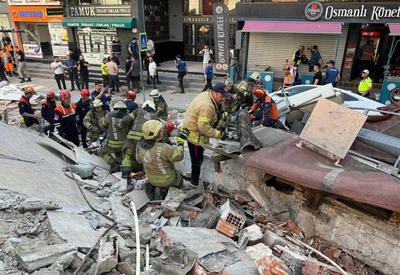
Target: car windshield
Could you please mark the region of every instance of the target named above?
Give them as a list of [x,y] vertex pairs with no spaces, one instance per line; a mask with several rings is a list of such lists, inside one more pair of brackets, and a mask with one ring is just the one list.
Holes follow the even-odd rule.
[[350,95],[346,93],[341,93],[341,94],[343,101],[357,101],[360,99],[357,99],[357,98]]

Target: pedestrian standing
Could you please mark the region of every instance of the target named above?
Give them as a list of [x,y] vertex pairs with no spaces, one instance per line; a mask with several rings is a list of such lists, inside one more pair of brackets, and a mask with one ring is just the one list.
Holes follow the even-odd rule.
[[140,84],[139,86],[140,78],[140,63],[138,59],[137,60],[137,56],[133,55],[131,58],[130,66],[127,72],[127,78],[128,88],[129,90],[133,89],[137,91],[137,92],[140,91]]
[[107,96],[106,93],[106,89],[105,89],[102,81],[96,81],[95,84],[95,90],[91,93],[91,97],[93,101],[97,99],[102,101],[104,110],[110,111],[110,109],[109,105],[111,101],[111,96]]
[[13,62],[13,58],[10,53],[10,52],[4,49],[2,51],[2,57],[4,61],[4,65],[7,75],[11,77],[16,75],[15,72],[15,70]]
[[339,81],[340,77],[340,73],[338,69],[333,66],[335,66],[335,62],[334,60],[330,60],[327,64],[327,68],[325,70],[324,84],[332,84],[334,88],[335,87],[337,86],[337,82]]
[[183,79],[187,73],[187,66],[186,62],[182,60],[180,55],[177,55],[176,58],[176,65],[178,72],[178,76],[179,86],[181,90],[180,94],[181,93],[185,93],[184,90]]
[[56,82],[59,89],[60,90],[66,90],[66,85],[64,73],[64,66],[57,56],[55,56],[53,57],[53,61],[51,64],[51,69],[53,70]]
[[71,85],[71,91],[74,91],[75,89],[75,83],[76,85],[78,90],[80,90],[80,85],[78,77],[77,66],[77,62],[73,59],[72,59],[70,55],[67,55],[67,59],[64,63],[68,73]]
[[109,76],[107,66],[108,61],[109,63],[109,58],[104,58],[103,61],[100,66],[101,70],[102,77],[103,81],[103,84],[105,88],[108,87],[109,83]]
[[205,70],[209,63],[210,58],[211,60],[211,54],[212,56],[213,52],[211,49],[210,50],[208,44],[204,44],[203,49],[198,53],[201,54],[203,57],[203,71]]
[[8,79],[5,73],[5,69],[2,56],[1,55],[0,53],[0,81],[8,81]]
[[137,38],[135,37],[133,37],[131,42],[129,43],[128,47],[128,51],[130,55],[137,55],[139,53],[138,49]]
[[210,60],[208,61],[208,65],[205,69],[204,72],[205,84],[205,88],[204,86],[203,91],[205,91],[209,89],[212,89],[212,80],[214,76],[212,60]]
[[109,76],[109,83],[111,91],[112,92],[116,91],[117,93],[119,92],[120,84],[118,74],[118,66],[116,62],[117,61],[116,57],[112,57],[110,62],[107,63],[107,68]]
[[121,43],[119,39],[120,38],[116,36],[112,41],[111,48],[111,53],[117,57],[119,59],[121,55]]
[[79,72],[80,78],[81,87],[82,89],[84,88],[88,89],[89,87],[89,73],[88,69],[89,63],[86,61],[85,60],[83,55],[81,54],[79,58],[79,60],[77,64],[77,68]]
[[8,54],[9,58],[9,62],[10,62],[12,66],[12,70],[10,66],[10,70],[12,71],[13,76],[17,76],[17,75],[15,71],[16,67],[15,62],[15,55],[14,57],[15,51],[14,47],[11,42],[12,41],[10,41],[6,43],[4,47],[5,50]]
[[149,65],[148,69],[150,78],[150,82],[153,84],[153,88],[156,89],[156,81],[158,73],[157,70],[157,65],[152,56],[150,56],[149,59]]
[[27,70],[27,67],[25,57],[25,53],[21,50],[20,50],[18,46],[15,46],[15,50],[16,54],[15,56],[17,61],[18,61],[18,73],[21,80],[20,83],[21,83],[25,82],[25,78],[27,82],[31,82],[31,77]]
[[361,96],[365,97],[369,96],[370,92],[372,88],[373,87],[371,78],[369,76],[369,70],[365,69],[362,72],[361,76],[361,80],[358,86],[358,92]]
[[87,148],[87,129],[84,125],[84,118],[91,108],[91,102],[90,93],[88,89],[82,89],[80,95],[81,93],[81,98],[76,104],[77,124],[79,131],[83,148]]
[[151,53],[149,52],[147,52],[145,58],[143,59],[144,67],[147,72],[147,84],[151,85],[150,84],[150,80],[149,67],[150,60],[149,62],[150,57],[152,57]]
[[313,72],[314,70],[314,65],[318,64],[316,63],[322,64],[322,59],[320,54],[318,50],[318,46],[317,45],[313,45],[311,49],[311,55],[308,63],[309,67],[309,72]]
[[316,63],[313,68],[315,73],[313,77],[312,84],[315,85],[323,85],[322,76],[321,68],[321,64],[320,63]]

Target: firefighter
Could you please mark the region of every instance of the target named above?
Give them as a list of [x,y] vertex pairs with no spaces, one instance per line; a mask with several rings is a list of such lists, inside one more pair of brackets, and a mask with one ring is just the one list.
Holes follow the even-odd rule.
[[144,101],[144,102],[142,106],[143,110],[148,111],[146,112],[154,113],[155,115],[156,109],[154,102],[151,100],[148,100]]
[[100,125],[100,121],[106,116],[107,112],[103,107],[103,102],[99,99],[95,99],[93,102],[93,109],[90,110],[86,115],[83,120],[83,124],[86,128],[87,130],[87,134],[91,142],[95,142],[105,133],[105,129],[101,128]]
[[128,113],[130,113],[137,109],[138,107],[137,103],[135,103],[136,95],[136,91],[134,90],[128,90],[127,95],[127,100],[126,98],[125,103],[127,106]]
[[271,97],[269,96],[267,91],[261,88],[257,88],[253,94],[256,99],[251,108],[249,112],[250,118],[253,126],[262,125],[266,127],[276,127],[276,124],[280,116],[279,111],[277,105]]
[[26,127],[30,127],[34,124],[39,124],[38,116],[35,113],[30,103],[30,98],[36,93],[33,87],[25,87],[23,88],[22,89],[23,95],[20,99],[18,103],[19,112],[21,116],[20,120],[19,120],[22,125],[26,125]]
[[148,182],[145,188],[146,193],[151,200],[160,200],[164,199],[168,192],[168,188],[172,186],[180,187],[182,178],[175,169],[174,163],[182,160],[184,156],[184,147],[183,145],[188,136],[189,132],[187,129],[182,129],[177,139],[177,146],[173,146],[162,142],[164,132],[163,130],[164,126],[162,122],[155,120],[149,120],[143,124],[142,130],[143,134],[143,138],[139,142],[136,148],[136,159],[138,163],[143,164],[144,170],[148,178]]
[[154,89],[150,92],[150,96],[153,100],[155,105],[156,115],[160,118],[164,120],[167,120],[168,114],[168,106],[165,100],[161,95],[161,94],[158,89]]
[[48,93],[47,91],[46,99],[44,99],[40,102],[42,103],[41,114],[42,119],[48,123],[50,125],[43,127],[43,132],[47,135],[49,135],[54,132],[54,123],[55,113],[56,103],[55,94],[53,91],[49,91]]
[[81,141],[84,149],[88,147],[87,142],[87,129],[84,125],[84,119],[86,115],[92,107],[91,105],[90,92],[88,89],[82,89],[80,93],[81,94],[81,98],[76,104],[76,110],[78,121],[77,121],[81,138]]
[[183,123],[183,127],[189,130],[190,132],[188,139],[188,145],[191,157],[192,173],[191,183],[198,186],[203,159],[204,149],[203,145],[208,144],[210,138],[220,139],[225,137],[224,133],[216,129],[219,122],[222,111],[221,105],[225,98],[230,96],[230,94],[226,92],[224,83],[216,83],[212,90],[213,91],[206,91],[199,94],[193,99],[188,108]]
[[135,149],[139,140],[143,137],[142,128],[143,124],[147,121],[152,120],[159,120],[159,118],[153,113],[147,111],[139,108],[134,111],[125,117],[122,121],[122,126],[125,128],[130,129],[128,133],[126,142],[124,148],[124,157],[122,163],[122,177],[127,178],[132,171],[137,172],[141,170],[141,168],[138,164],[135,159]]
[[122,152],[124,144],[126,140],[127,134],[127,128],[122,127],[122,120],[127,114],[127,109],[126,104],[120,100],[115,102],[113,106],[114,110],[104,117],[100,122],[100,128],[107,128],[107,138],[104,144],[104,146],[100,152],[100,156],[111,166],[111,171],[112,173],[116,172],[120,170],[120,165],[122,161]]
[[77,146],[79,146],[79,142],[78,131],[76,121],[76,105],[71,102],[71,95],[69,91],[63,90],[60,94],[59,98],[62,102],[56,106],[55,113],[55,124],[61,136],[73,143]]

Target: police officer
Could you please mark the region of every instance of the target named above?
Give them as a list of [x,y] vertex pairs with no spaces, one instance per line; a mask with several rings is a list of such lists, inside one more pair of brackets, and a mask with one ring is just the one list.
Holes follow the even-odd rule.
[[158,89],[154,89],[150,92],[150,96],[153,100],[155,105],[156,115],[160,118],[164,120],[167,120],[168,114],[168,106],[165,100],[161,95],[161,94]]
[[90,110],[86,115],[83,120],[83,124],[86,128],[87,130],[87,134],[91,142],[95,142],[105,133],[105,129],[100,127],[100,121],[106,116],[107,112],[103,107],[103,102],[99,99],[95,99],[93,102],[93,109]]
[[149,120],[142,126],[143,138],[139,142],[136,148],[136,158],[137,162],[143,164],[144,170],[149,181],[145,188],[147,194],[151,200],[160,200],[164,199],[168,192],[168,187],[175,186],[179,187],[181,184],[181,177],[175,169],[174,163],[182,160],[184,156],[184,142],[187,138],[189,133],[187,129],[182,129],[177,139],[177,147],[161,142],[164,133],[163,128],[164,126],[162,122],[155,120]]
[[100,128],[107,128],[107,138],[104,144],[104,148],[99,152],[100,156],[111,166],[111,173],[116,172],[120,170],[120,165],[122,161],[122,152],[123,146],[126,140],[127,133],[126,128],[122,128],[122,120],[127,114],[127,109],[126,104],[122,101],[118,101],[114,103],[113,110],[100,121]]
[[128,133],[123,153],[124,155],[122,163],[122,177],[127,179],[132,171],[140,171],[140,167],[136,161],[134,156],[136,147],[138,142],[143,136],[142,127],[145,122],[149,120],[159,120],[157,116],[153,113],[151,113],[143,109],[138,108],[134,111],[125,117],[122,121],[122,126],[125,128],[130,129]]

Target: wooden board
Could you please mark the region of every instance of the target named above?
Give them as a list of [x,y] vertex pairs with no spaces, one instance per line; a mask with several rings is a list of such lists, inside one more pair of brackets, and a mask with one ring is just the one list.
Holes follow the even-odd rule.
[[300,138],[308,143],[317,147],[339,158],[344,159],[355,139],[359,131],[362,127],[368,117],[361,113],[349,109],[326,99],[320,98],[307,123],[300,136]]

